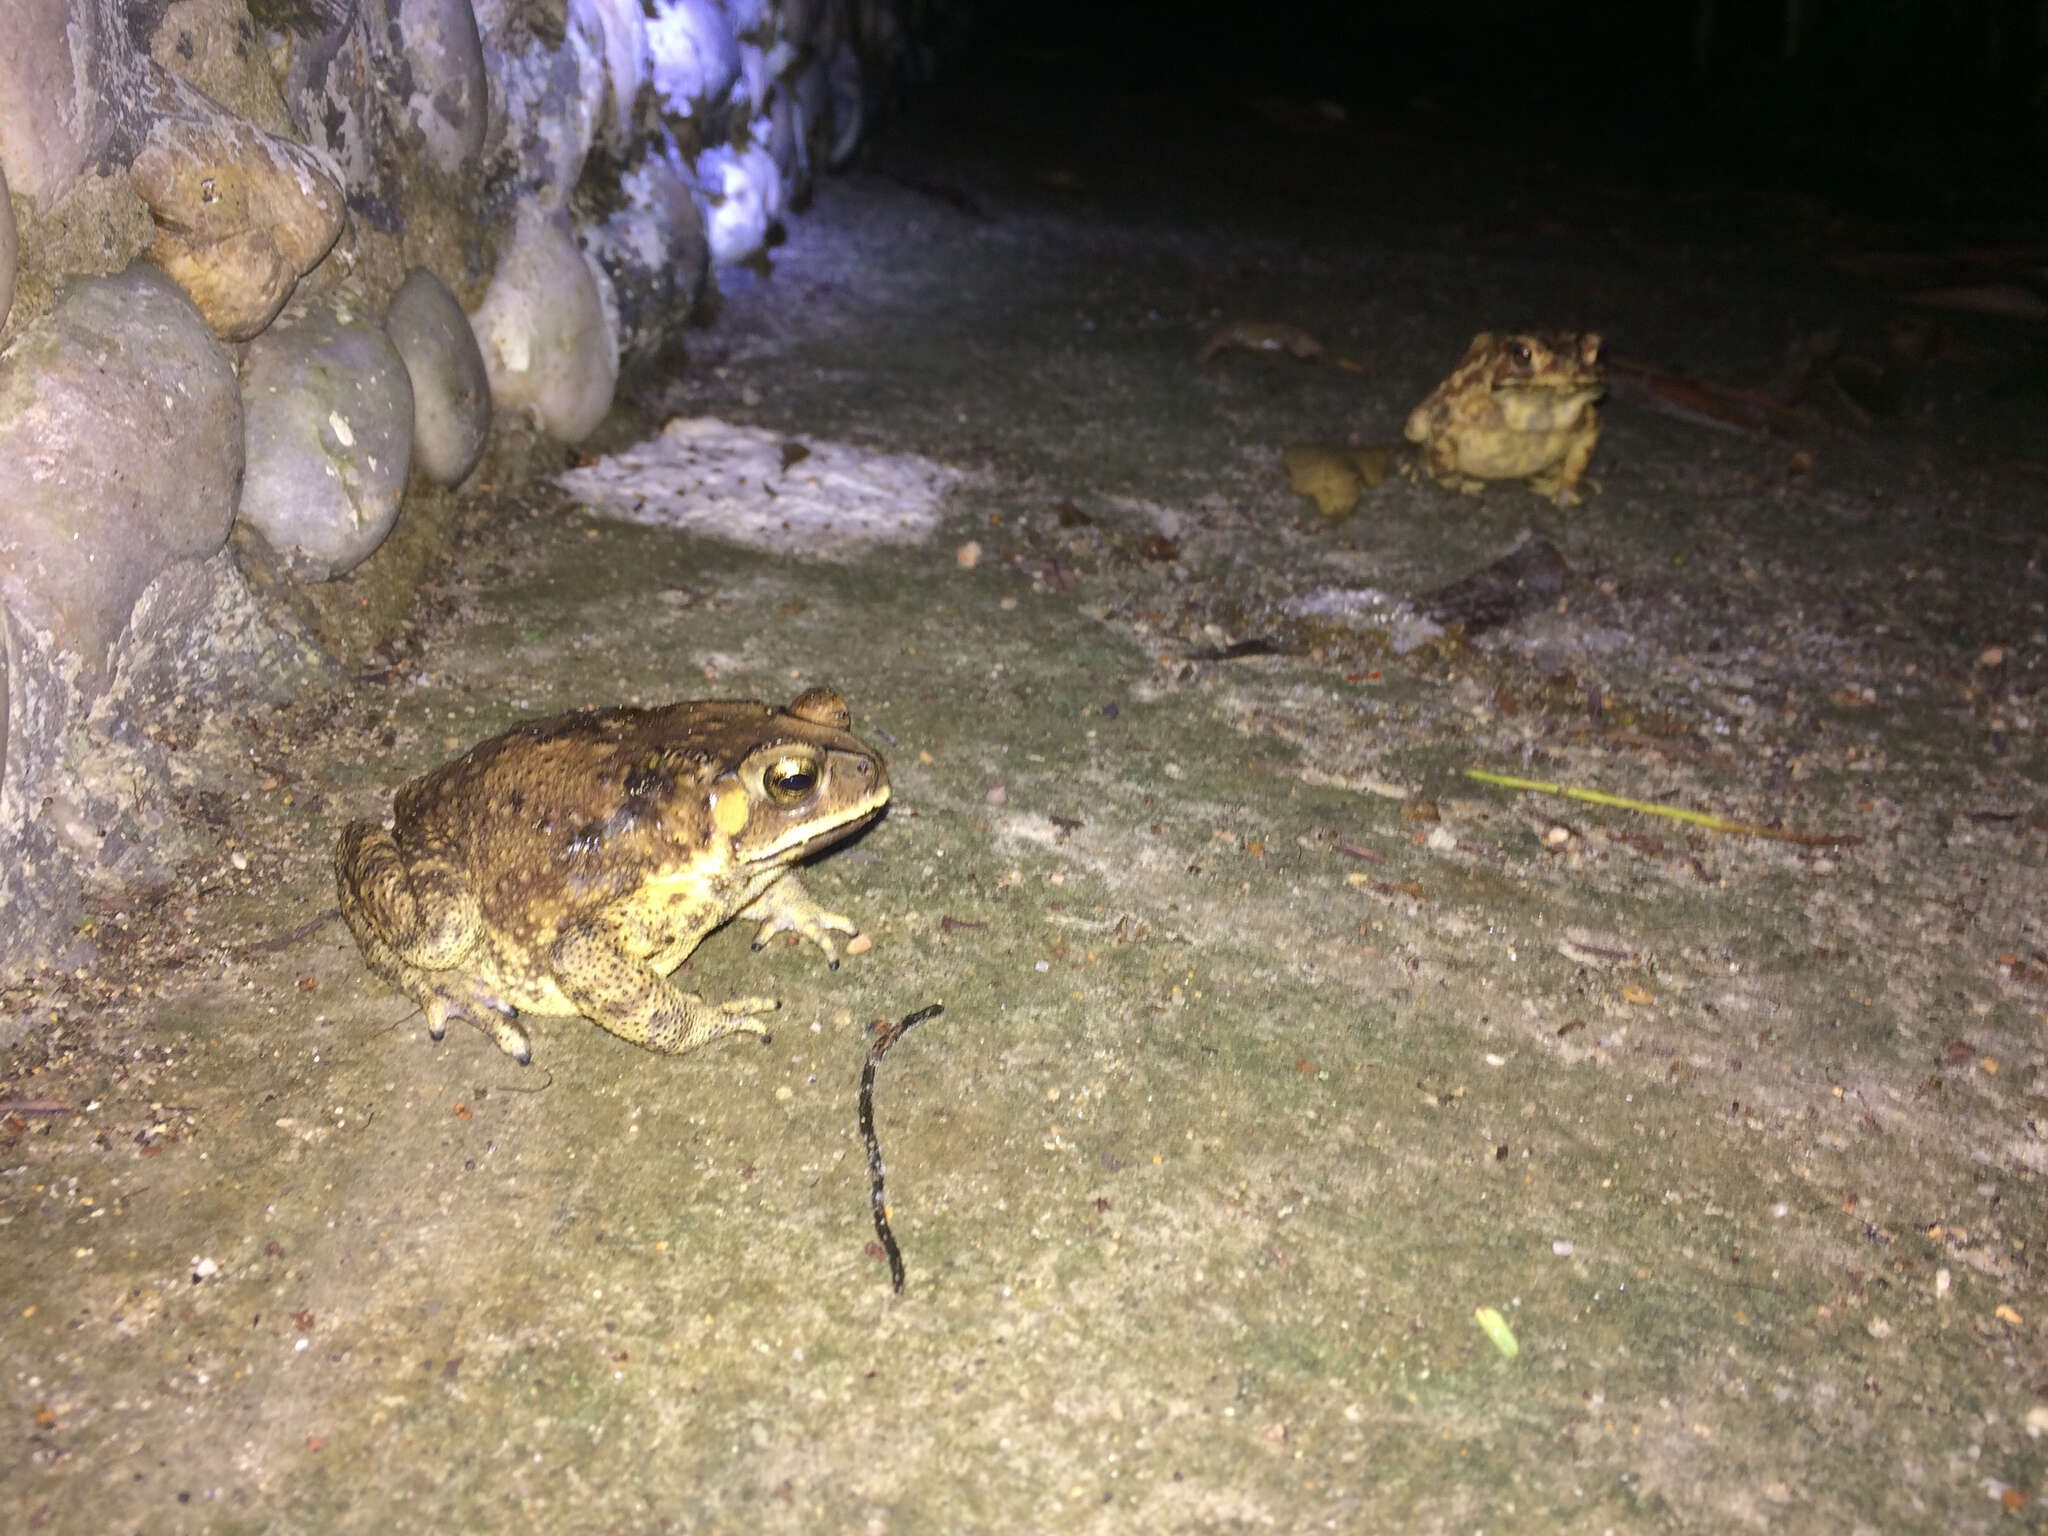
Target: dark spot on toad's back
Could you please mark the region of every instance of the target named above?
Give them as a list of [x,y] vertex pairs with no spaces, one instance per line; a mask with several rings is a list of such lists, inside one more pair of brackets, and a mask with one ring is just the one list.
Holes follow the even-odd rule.
[[630,770],[623,778],[622,787],[627,795],[637,801],[666,796],[674,787],[674,776],[666,771],[663,760],[658,756]]

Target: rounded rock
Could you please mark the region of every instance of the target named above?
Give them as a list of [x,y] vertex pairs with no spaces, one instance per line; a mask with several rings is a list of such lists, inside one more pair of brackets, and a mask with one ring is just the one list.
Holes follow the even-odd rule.
[[469,474],[485,447],[491,419],[490,386],[482,355],[467,316],[451,291],[428,268],[413,267],[386,311],[385,331],[403,361],[411,384],[413,407],[412,453],[421,471],[438,485],[455,486]]
[[[326,156],[352,194],[374,184],[377,168],[374,117],[377,84],[369,18],[362,0],[326,0],[304,13],[311,24],[302,31],[295,28],[288,66],[278,87],[304,141]],[[379,22],[384,21],[382,4],[376,7]]]
[[239,514],[261,534],[296,576],[309,581],[326,580],[350,571],[378,547],[397,518],[409,469],[414,402],[405,362],[374,317],[342,301],[324,301],[282,318],[248,346],[242,374],[247,465]]
[[388,25],[396,52],[407,67],[396,79],[409,88],[398,109],[420,135],[427,155],[444,174],[459,175],[473,168],[482,152],[488,125],[488,95],[483,49],[471,0],[394,0]]
[[4,603],[0,603],[0,794],[8,788],[7,758],[9,727],[13,711],[10,655],[14,647],[11,618]]
[[266,132],[212,102],[176,78],[158,74],[151,103],[157,114],[129,172],[130,184],[149,206],[158,230],[149,256],[183,286],[218,334],[228,340],[247,340],[268,325],[291,295],[299,278],[320,261],[341,232],[346,215],[345,197],[311,150]]
[[502,13],[492,8],[479,18],[484,55],[491,79],[492,115],[496,117],[502,102],[502,130],[494,128],[489,136],[508,152],[522,182],[560,201],[577,183],[597,134],[607,97],[609,79],[601,29],[593,29],[590,13],[581,8],[569,15],[558,46],[548,46],[519,24],[516,8],[506,6]]
[[825,8],[823,0],[783,0],[777,8],[776,24],[779,38],[789,49],[793,56],[801,56],[808,52],[818,31],[821,15]]
[[677,334],[700,299],[709,268],[709,248],[703,220],[682,173],[680,155],[665,134],[637,166],[620,176],[620,188],[627,204],[584,235],[584,246],[611,281],[617,306],[619,346],[622,356],[639,357],[651,354]]
[[810,126],[806,119],[804,99],[791,82],[778,81],[770,92],[767,119],[769,126],[768,149],[783,187],[786,206],[796,209],[807,207],[811,192],[810,147]]
[[646,30],[651,56],[651,82],[666,115],[693,119],[715,131],[722,125],[722,114],[741,75],[742,59],[734,22],[716,0],[651,0]]
[[827,62],[826,73],[830,104],[829,118],[834,132],[825,162],[833,170],[843,169],[859,146],[867,123],[867,92],[859,55],[851,41],[842,41]]
[[571,26],[580,26],[602,53],[612,108],[607,134],[616,145],[630,144],[635,136],[635,112],[652,63],[646,18],[640,0],[569,0]]
[[0,42],[0,162],[6,163],[14,191],[43,213],[88,173],[118,129],[132,128],[146,62],[131,40],[122,7],[79,3],[72,0],[9,0]]
[[744,148],[729,144],[715,147],[698,156],[695,168],[706,206],[705,225],[712,261],[719,266],[736,265],[765,251],[770,231],[777,223],[783,206],[782,180],[767,144],[769,134],[765,118],[755,128]]
[[243,462],[242,416],[232,367],[192,302],[156,268],[138,263],[117,276],[80,279],[65,292],[51,313],[24,329],[0,360],[0,596],[30,631],[46,634],[56,650],[78,655],[92,679],[102,680],[110,649],[146,586],[175,562],[204,558],[221,549],[231,524]]
[[470,319],[482,352],[496,409],[529,414],[542,431],[564,443],[577,443],[595,429],[610,407],[618,376],[619,354],[615,321],[603,272],[579,247],[562,215],[549,215],[530,201],[522,205],[485,298]]
[[0,333],[4,333],[6,323],[11,307],[18,255],[18,233],[8,192],[4,170],[0,170]]

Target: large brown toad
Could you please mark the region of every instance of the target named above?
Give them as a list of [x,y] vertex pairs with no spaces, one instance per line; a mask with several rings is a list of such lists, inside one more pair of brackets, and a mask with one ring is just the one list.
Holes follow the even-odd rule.
[[335,857],[342,912],[371,967],[418,1002],[437,1041],[452,1016],[474,1022],[521,1063],[531,1060],[529,1043],[514,1014],[583,1015],[626,1040],[666,1053],[686,1052],[728,1032],[767,1033],[757,1016],[780,1006],[774,997],[741,997],[713,1004],[665,980],[710,932],[736,916],[760,923],[755,949],[782,930],[810,938],[838,965],[829,932],[855,933],[853,922],[812,902],[790,867],[869,822],[890,798],[885,764],[851,733],[847,703],[831,690],[813,688],[782,709],[758,702],[706,701],[582,711],[518,725],[399,790],[391,829],[360,820],[345,830]]
[[1605,391],[1599,334],[1487,334],[1476,336],[1454,372],[1409,415],[1404,435],[1421,446],[1421,468],[1440,485],[1470,493],[1479,492],[1489,480],[1528,479],[1533,490],[1560,505],[1573,505],[1600,433],[1596,403]]

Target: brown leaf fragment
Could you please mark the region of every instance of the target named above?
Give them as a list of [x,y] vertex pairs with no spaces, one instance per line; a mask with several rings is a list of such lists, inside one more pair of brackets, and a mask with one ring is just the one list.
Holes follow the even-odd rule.
[[1820,424],[1808,413],[1757,392],[1681,378],[1656,366],[1633,358],[1611,356],[1606,360],[1611,374],[1627,378],[1641,385],[1652,405],[1679,418],[1747,433],[1813,431]]
[[1322,359],[1325,350],[1321,341],[1302,328],[1282,322],[1240,320],[1227,323],[1211,335],[1196,355],[1198,364],[1207,364],[1221,351],[1238,349],[1261,352],[1284,352],[1303,361],[1316,361]]
[[2029,959],[2013,954],[2001,954],[1998,959],[1998,964],[2005,980],[2014,985],[2040,985],[2048,980],[2048,967]]
[[2013,282],[1989,282],[1925,290],[1905,296],[1906,302],[1926,307],[2031,321],[2048,320],[2048,301],[2032,288]]
[[1142,541],[1137,550],[1140,559],[1152,563],[1169,563],[1180,558],[1181,549],[1177,542],[1162,535],[1155,534]]

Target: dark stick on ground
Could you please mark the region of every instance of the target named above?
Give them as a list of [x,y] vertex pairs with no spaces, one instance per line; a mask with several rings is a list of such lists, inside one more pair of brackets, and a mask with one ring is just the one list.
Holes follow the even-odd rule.
[[905,1280],[905,1269],[899,1247],[888,1224],[884,1164],[873,1118],[873,1094],[876,1071],[882,1057],[898,1039],[916,1025],[943,1013],[942,1005],[935,1004],[910,1014],[892,1026],[880,1020],[870,1026],[873,1037],[862,1071],[858,1103],[859,1126],[866,1146],[871,1188],[871,1200],[875,1229],[890,1266],[893,1290],[900,1294]]

